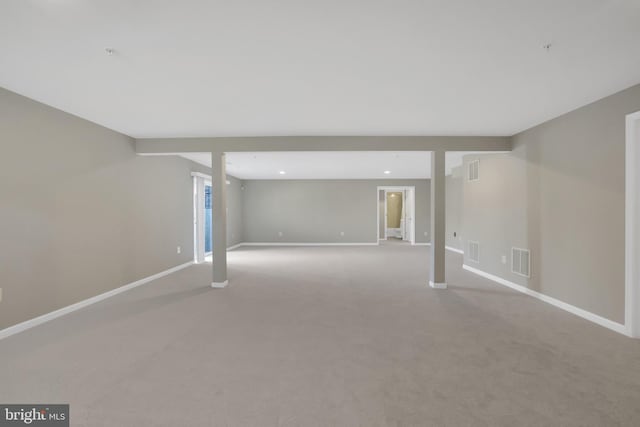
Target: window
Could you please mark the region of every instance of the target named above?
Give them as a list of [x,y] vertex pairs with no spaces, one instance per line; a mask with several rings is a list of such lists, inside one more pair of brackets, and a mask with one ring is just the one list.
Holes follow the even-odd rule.
[[526,277],[530,277],[530,251],[526,249],[517,248],[513,247],[512,250],[512,272],[519,275]]
[[479,179],[479,160],[473,160],[475,161],[471,161],[468,165],[468,181],[478,181]]

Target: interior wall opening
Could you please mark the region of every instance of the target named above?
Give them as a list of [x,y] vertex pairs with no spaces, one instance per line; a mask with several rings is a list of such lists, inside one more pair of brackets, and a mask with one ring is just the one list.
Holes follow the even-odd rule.
[[378,217],[378,242],[415,244],[415,187],[378,187],[377,201]]

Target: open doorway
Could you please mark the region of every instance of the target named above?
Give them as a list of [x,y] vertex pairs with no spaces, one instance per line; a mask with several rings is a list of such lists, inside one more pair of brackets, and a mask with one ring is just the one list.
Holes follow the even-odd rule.
[[382,241],[386,243],[411,244],[415,244],[415,187],[409,186],[385,186],[377,188],[377,206],[378,214],[377,229],[378,245]]

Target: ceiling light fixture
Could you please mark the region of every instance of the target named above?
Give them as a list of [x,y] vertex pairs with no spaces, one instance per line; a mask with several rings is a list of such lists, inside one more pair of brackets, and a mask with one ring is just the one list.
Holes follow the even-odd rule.
[[105,47],[105,53],[106,51],[107,55],[112,56],[114,53],[114,49],[112,48],[107,47],[106,49]]
[[383,174],[387,174],[387,175],[391,173],[391,171],[387,170],[383,172],[385,173]]
[[280,173],[278,174],[282,175],[286,174],[286,172],[282,170],[278,172]]

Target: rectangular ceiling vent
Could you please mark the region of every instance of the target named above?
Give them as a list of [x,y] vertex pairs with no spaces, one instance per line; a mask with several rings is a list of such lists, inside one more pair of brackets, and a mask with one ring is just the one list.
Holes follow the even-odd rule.
[[473,160],[475,161],[471,161],[468,165],[468,181],[478,181],[479,179],[479,160]]
[[526,277],[530,277],[530,250],[518,248],[512,247],[512,272],[519,275]]
[[469,260],[475,262],[475,263],[479,263],[479,242],[473,241],[469,241],[468,244],[468,252]]

